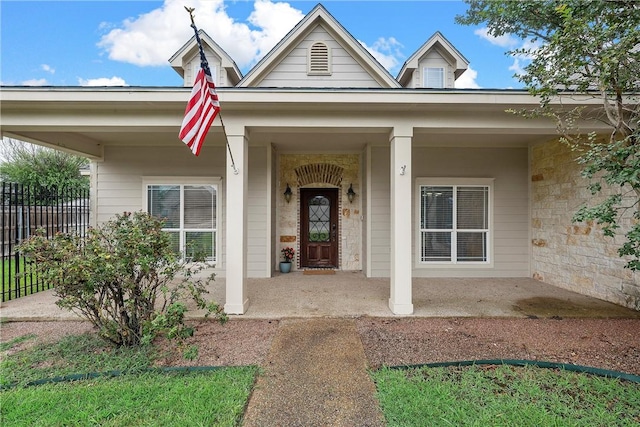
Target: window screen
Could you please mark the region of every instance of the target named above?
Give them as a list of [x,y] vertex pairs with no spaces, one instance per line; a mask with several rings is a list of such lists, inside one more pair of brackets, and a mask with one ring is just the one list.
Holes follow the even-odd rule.
[[444,68],[424,67],[424,88],[444,88]]
[[175,250],[188,260],[216,262],[217,208],[217,188],[213,185],[149,185],[147,188],[148,212],[152,215],[165,220],[163,231],[170,233],[172,242]]
[[450,262],[454,263],[473,262],[488,262],[489,204],[489,186],[439,186],[421,185],[420,190],[420,262]]

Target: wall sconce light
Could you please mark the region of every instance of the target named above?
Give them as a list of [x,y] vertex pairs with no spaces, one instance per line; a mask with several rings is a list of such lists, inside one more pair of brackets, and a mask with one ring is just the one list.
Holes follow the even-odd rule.
[[284,197],[286,202],[289,203],[291,199],[292,195],[292,191],[288,183],[287,184],[286,189],[284,193]]
[[350,184],[350,186],[347,192],[347,196],[350,203],[354,203],[353,202],[356,196],[356,194],[352,187],[352,184]]

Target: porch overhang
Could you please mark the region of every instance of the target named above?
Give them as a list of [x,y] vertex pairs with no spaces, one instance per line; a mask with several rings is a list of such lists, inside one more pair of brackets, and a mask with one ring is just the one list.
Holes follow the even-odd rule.
[[[390,131],[398,122],[414,128],[414,146],[430,145],[471,144],[475,146],[494,145],[528,144],[548,139],[556,134],[555,123],[546,119],[526,119],[505,111],[536,107],[539,101],[522,90],[431,90],[409,89],[291,89],[258,88],[220,88],[219,92],[225,124],[244,126],[251,136],[251,144],[276,144],[287,150],[304,150],[300,140],[306,141],[309,147],[316,147],[317,141],[307,135],[331,135],[346,142],[338,146],[350,150],[358,150],[365,144],[387,144]],[[101,160],[106,146],[167,146],[181,143],[177,136],[190,88],[173,88],[111,87],[99,88],[77,87],[3,87],[0,93],[0,131],[2,135],[82,155],[95,160]],[[216,121],[210,132],[209,144],[225,144],[222,131]],[[593,97],[573,98],[563,107],[599,105]],[[600,130],[591,124],[582,129],[586,131]],[[473,135],[473,139],[464,136]]]

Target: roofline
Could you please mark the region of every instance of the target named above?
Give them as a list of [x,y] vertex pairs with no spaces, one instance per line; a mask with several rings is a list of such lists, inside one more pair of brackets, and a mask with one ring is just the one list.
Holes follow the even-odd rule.
[[[293,106],[315,106],[319,108],[351,108],[356,105],[375,110],[393,109],[402,106],[412,109],[465,106],[469,109],[494,107],[499,108],[530,108],[539,105],[539,98],[533,96],[525,89],[430,89],[384,88],[367,89],[357,88],[267,88],[226,87],[217,89],[223,110],[260,108],[268,105],[274,109],[287,109]],[[74,104],[89,107],[139,109],[146,108],[151,110],[172,109],[176,103],[182,108],[187,101],[191,88],[185,87],[130,87],[6,86],[0,86],[0,101],[3,105],[2,114],[10,109],[45,109],[60,108],[60,104]],[[601,105],[603,101],[595,96],[568,93],[557,103],[567,107],[579,105]]]
[[[216,87],[216,91],[263,91],[267,90],[274,91],[318,91],[322,92],[329,91],[361,91],[365,92],[372,91],[413,92],[417,91],[440,92],[528,92],[528,89],[506,88],[442,88],[438,89],[432,88],[406,88],[402,87],[394,88],[364,88],[356,87],[350,88],[338,87],[328,87],[324,88],[312,87],[228,87],[220,88]],[[144,92],[153,91],[190,91],[191,88],[180,86],[142,86],[138,85],[124,86],[97,86],[43,85],[26,86],[24,85],[0,85],[0,89],[5,90],[15,90],[38,91],[44,89],[48,91],[132,91],[132,90]],[[594,90],[594,94],[600,93]]]

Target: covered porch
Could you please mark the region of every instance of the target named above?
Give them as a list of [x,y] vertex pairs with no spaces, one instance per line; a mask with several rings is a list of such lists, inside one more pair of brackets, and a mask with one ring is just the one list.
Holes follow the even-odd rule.
[[[97,225],[124,211],[149,210],[147,197],[154,184],[179,186],[206,184],[215,189],[215,268],[221,288],[216,296],[229,313],[260,317],[275,307],[284,315],[354,315],[505,315],[510,299],[499,303],[498,288],[490,286],[489,297],[472,297],[479,283],[502,282],[488,277],[531,277],[531,245],[530,150],[533,145],[549,140],[557,133],[554,124],[545,120],[527,120],[504,111],[536,105],[537,101],[525,92],[487,91],[343,90],[329,92],[313,89],[255,91],[248,88],[221,89],[226,127],[214,126],[201,156],[197,159],[176,139],[187,93],[183,88],[155,88],[149,89],[111,88],[97,91],[86,88],[12,88],[3,90],[2,134],[92,158],[92,223]],[[420,261],[418,185],[427,178],[447,179],[446,184],[422,183],[426,185],[469,185],[470,180],[491,179],[494,204],[486,211],[492,222],[483,260],[465,265],[439,265]],[[275,273],[282,246],[293,246],[300,254],[299,200],[303,190],[334,181],[300,180],[293,185],[295,169],[308,164],[333,163],[321,156],[348,158],[352,169],[345,168],[338,199],[344,199],[352,183],[357,193],[354,203],[342,201],[337,238],[341,252],[335,277],[293,275],[282,278]],[[422,291],[424,282],[444,292],[443,298],[462,309],[435,311],[435,292]],[[291,204],[282,196],[289,183],[295,188]],[[301,281],[296,288],[278,283],[300,277]],[[327,280],[329,284],[315,288],[314,283]],[[449,283],[471,283],[457,288]],[[323,306],[321,295],[329,299]]]
[[[640,318],[640,312],[597,299],[552,286],[529,278],[413,278],[412,282],[414,310],[412,317],[517,317],[562,318]],[[270,278],[247,278],[247,291],[250,303],[244,315],[231,317],[239,319],[274,319],[320,317],[396,317],[388,307],[389,278],[367,278],[360,272],[339,272],[329,275],[307,275],[302,272],[276,275]],[[50,290],[3,303],[0,307],[0,318],[10,320],[69,320],[78,319],[75,314],[60,309],[55,303],[56,299]],[[219,277],[212,283],[208,297],[222,303],[226,301],[226,278]],[[202,313],[195,311],[187,313],[191,318],[202,318]]]
[[[413,317],[534,317],[546,318],[585,317],[640,317],[639,312],[607,302],[563,289],[528,278],[412,278],[413,309]],[[389,317],[394,316],[388,305],[390,278],[367,278],[360,272],[338,271],[330,275],[307,275],[302,272],[279,274],[271,278],[247,279],[247,286],[250,305],[242,317],[253,318],[322,317]],[[224,302],[225,278],[218,278],[214,284],[213,297]]]

